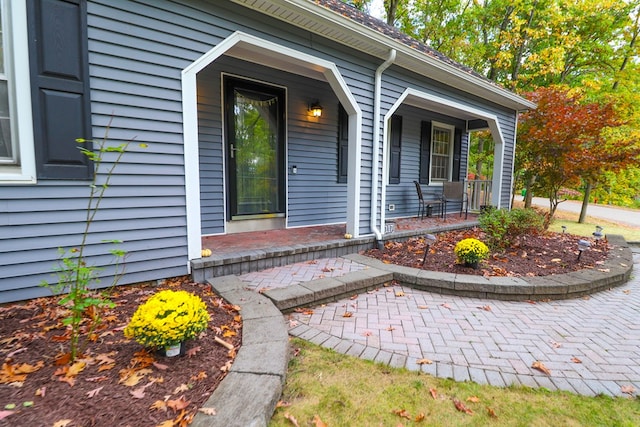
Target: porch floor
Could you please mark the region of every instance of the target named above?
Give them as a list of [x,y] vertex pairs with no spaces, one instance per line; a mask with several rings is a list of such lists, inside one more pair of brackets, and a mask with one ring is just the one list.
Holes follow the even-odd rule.
[[[357,253],[372,248],[379,243],[372,235],[345,240],[345,224],[240,233],[202,237],[202,248],[212,250],[212,256],[191,260],[191,269],[193,280],[201,282],[214,277],[243,274],[312,260],[341,257],[348,254]],[[465,226],[473,226],[477,224],[477,215],[470,213],[467,220],[457,214],[449,214],[445,220],[436,217],[395,219],[395,232],[383,234],[383,240],[400,240],[426,233],[435,233]]]
[[[210,249],[216,255],[233,254],[258,250],[297,245],[313,245],[343,239],[346,231],[345,224],[315,226],[275,230],[248,232],[202,237],[202,247]],[[426,217],[422,219],[416,217],[395,219],[395,233],[386,234],[385,238],[391,237],[395,234],[405,234],[409,232],[416,232],[416,236],[425,230],[436,231],[441,228],[446,229],[454,225],[468,222],[474,224],[477,220],[477,215],[470,212],[467,220],[457,214],[450,213],[445,221],[436,217]]]

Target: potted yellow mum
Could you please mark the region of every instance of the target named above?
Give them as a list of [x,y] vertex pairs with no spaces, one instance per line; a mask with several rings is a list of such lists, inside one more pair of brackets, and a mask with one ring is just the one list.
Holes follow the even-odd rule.
[[125,337],[134,339],[142,345],[159,350],[164,350],[166,356],[170,357],[184,354],[184,341],[195,338],[206,329],[210,319],[206,305],[198,296],[182,290],[178,291],[164,290],[155,294],[144,303],[138,307],[131,320],[124,330]]
[[473,238],[468,238],[462,240],[457,243],[454,249],[458,263],[460,263],[477,269],[479,262],[487,258],[489,254],[489,248],[484,243],[477,239]]

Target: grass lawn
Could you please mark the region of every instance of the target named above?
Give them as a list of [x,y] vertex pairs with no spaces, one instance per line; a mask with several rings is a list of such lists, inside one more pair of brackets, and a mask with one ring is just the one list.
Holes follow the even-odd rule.
[[[640,426],[640,398],[583,397],[569,393],[519,387],[500,388],[436,378],[423,373],[394,368],[343,355],[296,338],[290,344],[300,352],[290,363],[288,375],[282,399],[288,405],[277,409],[269,426],[486,426]],[[455,398],[467,409],[468,413],[456,409]]]
[[[596,225],[603,227],[603,234],[614,234],[623,235],[627,242],[640,242],[640,228],[624,227],[612,222],[597,218],[587,216],[585,223],[581,224],[577,222],[577,215],[565,212],[557,211],[550,227],[550,231],[562,232],[562,225],[566,226],[567,233],[591,237]],[[630,213],[630,215],[639,215],[640,213]]]

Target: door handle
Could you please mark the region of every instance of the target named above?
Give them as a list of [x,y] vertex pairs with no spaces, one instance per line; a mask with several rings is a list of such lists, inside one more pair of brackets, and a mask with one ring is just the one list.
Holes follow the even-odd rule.
[[230,144],[230,156],[232,159],[235,158],[235,151],[236,151],[239,149],[235,148],[234,144]]

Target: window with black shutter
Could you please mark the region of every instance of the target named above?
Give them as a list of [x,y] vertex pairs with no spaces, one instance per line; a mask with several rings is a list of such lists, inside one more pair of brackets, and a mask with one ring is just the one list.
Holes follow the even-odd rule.
[[77,147],[76,138],[91,139],[87,33],[86,0],[28,0],[27,12],[28,22],[30,71],[32,90],[32,104],[37,173],[39,179],[87,179],[92,176],[93,166]]
[[391,119],[390,128],[390,148],[389,171],[389,184],[396,184],[400,183],[401,146],[402,128],[402,117],[393,115]]

